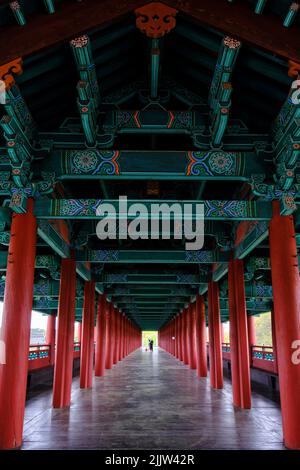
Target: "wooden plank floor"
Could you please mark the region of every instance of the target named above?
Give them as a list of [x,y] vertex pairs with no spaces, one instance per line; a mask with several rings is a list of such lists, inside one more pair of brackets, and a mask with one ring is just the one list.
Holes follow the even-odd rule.
[[46,391],[27,402],[26,411],[23,449],[194,449],[283,449],[281,425],[281,414],[278,404],[253,392],[253,410],[241,411],[233,408],[231,394],[231,384],[226,378],[224,390],[211,390],[208,379],[197,379],[196,373],[162,350],[152,353],[138,350],[113,367],[104,378],[94,378],[93,390],[80,390],[78,377],[73,382],[71,409],[51,410],[51,391]]

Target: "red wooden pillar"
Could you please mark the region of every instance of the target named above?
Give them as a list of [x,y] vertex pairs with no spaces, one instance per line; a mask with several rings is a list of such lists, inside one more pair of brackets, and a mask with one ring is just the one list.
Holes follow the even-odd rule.
[[187,358],[186,356],[187,361],[187,365],[191,366],[191,317],[190,306],[188,306],[188,308],[186,310],[186,344]]
[[10,449],[20,447],[22,442],[23,425],[28,367],[28,356],[30,337],[30,328],[32,304],[36,242],[36,220],[33,214],[33,200],[29,199],[27,205],[27,214],[12,214],[11,234],[8,254],[1,333],[0,339],[3,346],[4,355],[0,361],[0,449]]
[[175,345],[174,340],[174,319],[173,317],[170,323],[170,352],[173,356],[174,354],[174,349]]
[[59,297],[58,317],[56,349],[53,391],[53,407],[56,408],[66,407],[70,405],[72,380],[73,362],[74,336],[75,308],[76,274],[76,262],[72,259],[62,259],[61,264],[61,273]]
[[184,309],[183,312],[183,362],[188,365],[189,361],[188,340],[187,342],[188,334],[188,326],[187,309]]
[[183,309],[180,315],[181,320],[180,324],[181,322],[181,360],[184,364],[185,360],[185,318],[184,313],[185,315],[185,309]]
[[50,352],[49,350],[50,358],[50,364],[52,365],[54,364],[55,356],[55,334],[56,316],[54,315],[48,315],[47,322],[46,334],[45,339],[46,344],[50,346]]
[[208,313],[209,335],[209,353],[210,375],[210,381],[213,388],[219,389],[223,388],[223,368],[222,355],[221,332],[219,290],[218,283],[211,280],[208,284]]
[[196,369],[197,365],[196,354],[196,327],[195,320],[196,322],[195,313],[195,304],[193,303],[192,305],[191,303],[189,307],[190,321],[190,365],[191,369]]
[[128,354],[128,321],[127,317],[125,317],[124,330],[124,356],[126,357]]
[[174,355],[177,359],[178,357],[178,324],[178,319],[177,314],[174,318],[174,351]]
[[123,351],[122,355],[124,359],[126,356],[126,317],[124,313],[123,315]]
[[113,307],[112,303],[109,303],[107,308],[106,315],[106,351],[105,368],[107,369],[111,369],[113,364],[113,327],[112,316],[114,307]]
[[82,322],[79,322],[78,325],[78,342],[80,342],[81,344],[82,340]]
[[270,225],[269,231],[272,279],[274,306],[274,318],[276,338],[277,360],[279,379],[284,441],[287,447],[293,449],[300,449],[300,409],[299,405],[300,375],[299,347],[300,331],[300,287],[299,270],[293,216],[280,216],[279,203],[275,202],[273,208],[273,215]]
[[122,313],[120,311],[120,336],[119,353],[119,360],[122,360],[123,358],[123,318],[124,318]]
[[48,315],[47,322],[46,332],[45,337],[45,343],[50,346],[49,358],[51,366],[52,365],[54,365],[55,357],[55,348],[56,328],[56,316],[52,314]]
[[277,357],[277,345],[276,336],[275,325],[274,308],[272,308],[271,313],[271,321],[272,339],[273,354],[274,362],[274,369],[277,373],[278,372]]
[[248,336],[249,354],[249,358],[250,366],[252,363],[252,348],[256,343],[256,339],[255,322],[255,318],[253,315],[249,316],[248,314],[247,318]]
[[206,334],[205,304],[203,296],[197,295],[196,299],[195,316],[196,343],[196,353],[197,369],[197,373],[199,377],[207,377],[207,357]]
[[221,325],[221,342],[224,343],[224,326],[222,322]]
[[113,307],[112,321],[113,325],[113,349],[113,364],[116,364],[118,361],[117,354],[118,356],[118,334],[117,315],[117,311],[115,307]]
[[105,365],[105,359],[106,337],[106,309],[107,307],[106,296],[104,293],[103,295],[99,295],[98,299],[97,314],[96,326],[97,330],[97,335],[95,357],[95,376],[99,377],[104,375]]
[[119,310],[117,310],[117,315],[118,333],[118,344],[117,357],[117,361],[120,361],[122,359],[121,356],[121,315]]
[[183,358],[184,354],[183,349],[183,333],[182,335],[183,327],[183,316],[182,312],[180,312],[178,317],[179,327],[179,360],[183,362]]
[[80,361],[80,388],[89,388],[92,386],[93,368],[94,340],[94,322],[95,310],[94,306],[95,304],[95,285],[94,281],[86,281],[84,291],[83,323],[82,338]]
[[250,375],[249,352],[246,306],[244,280],[243,260],[231,259],[229,263],[228,279],[229,295],[230,340],[231,362],[233,401],[234,405],[241,408],[247,409],[251,409],[251,390]]

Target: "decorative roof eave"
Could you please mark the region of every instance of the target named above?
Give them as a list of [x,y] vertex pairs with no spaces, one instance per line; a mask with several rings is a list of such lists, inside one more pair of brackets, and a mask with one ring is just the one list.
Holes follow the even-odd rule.
[[[17,25],[2,28],[0,35],[0,42],[5,43],[6,46],[0,57],[0,64],[11,62],[17,57],[25,57],[44,49],[70,40],[95,28],[103,26],[147,4],[144,0],[121,0],[117,2],[106,0],[102,2],[75,3],[63,2],[60,7],[60,11],[53,15],[37,14],[28,21],[27,25],[21,28]],[[224,0],[202,0],[200,5],[198,0],[165,0],[163,3],[179,11],[204,24],[221,31],[225,34],[236,37],[243,42],[253,45],[299,63],[300,59],[300,51],[295,40],[295,33],[298,29],[296,25],[285,28],[280,19],[274,15],[253,15],[247,4],[242,2],[233,4]],[[7,41],[7,36],[14,40]]]

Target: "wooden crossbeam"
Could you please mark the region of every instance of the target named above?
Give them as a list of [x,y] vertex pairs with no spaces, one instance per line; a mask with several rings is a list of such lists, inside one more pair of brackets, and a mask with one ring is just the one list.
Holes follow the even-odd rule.
[[105,285],[112,285],[117,284],[119,293],[120,292],[124,291],[124,284],[129,285],[133,284],[134,286],[139,285],[148,285],[157,287],[161,285],[166,286],[166,285],[171,286],[179,284],[182,285],[197,285],[207,281],[207,279],[203,276],[182,272],[175,273],[166,273],[156,274],[138,273],[132,274],[125,272],[104,273],[99,279],[100,282]]
[[214,151],[210,150],[204,151],[149,151],[103,150],[95,148],[87,150],[64,150],[52,152],[51,157],[46,157],[44,161],[37,161],[33,166],[34,174],[38,177],[46,173],[55,173],[55,178],[59,180],[80,179],[88,180],[111,179],[135,179],[142,180],[152,178],[159,180],[183,180],[188,179],[200,181],[215,180],[238,180],[245,181],[250,180],[253,174],[267,174],[268,170],[261,157],[253,151],[235,152],[229,152],[221,150]]
[[114,264],[125,263],[144,263],[148,264],[159,263],[207,264],[218,262],[229,262],[229,252],[220,252],[200,250],[188,251],[184,251],[166,250],[162,251],[146,250],[88,250],[83,252],[79,251],[76,251],[76,261],[88,261],[91,263],[110,263]]
[[[150,220],[150,214],[159,205],[164,204],[170,208],[175,204],[180,208],[183,215],[185,205],[191,205],[192,211],[191,220],[196,220],[196,207],[203,204],[204,216],[204,220],[270,220],[272,214],[271,203],[262,201],[224,200],[181,201],[171,200],[145,200],[143,203],[148,213],[142,216]],[[85,219],[96,219],[100,220],[104,217],[95,213],[104,204],[110,204],[111,208],[111,212],[104,214],[109,217],[115,217],[119,220],[126,218],[130,220],[136,219],[137,216],[128,216],[125,209],[120,211],[119,200],[81,199],[66,199],[48,200],[37,200],[35,204],[35,215],[40,219],[72,219],[76,220]],[[137,204],[141,204],[141,200],[126,200],[127,207]],[[166,212],[165,212],[164,217],[170,218]]]

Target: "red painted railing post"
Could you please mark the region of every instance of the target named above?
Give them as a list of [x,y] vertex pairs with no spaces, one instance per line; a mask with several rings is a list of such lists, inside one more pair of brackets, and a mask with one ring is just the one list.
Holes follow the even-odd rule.
[[221,332],[220,310],[219,293],[219,288],[217,282],[210,281],[208,284],[208,313],[209,335],[209,352],[210,374],[211,387],[218,389],[223,388],[223,366],[222,355]]
[[251,409],[251,391],[248,336],[246,305],[244,279],[243,260],[231,259],[229,263],[228,277],[229,297],[230,336],[231,362],[233,401],[234,405],[241,408],[247,409]]
[[73,363],[74,335],[75,309],[76,275],[76,263],[74,259],[61,259],[61,273],[59,297],[57,336],[54,373],[53,394],[53,408],[60,408],[70,406]]
[[92,386],[93,368],[94,340],[94,334],[95,290],[95,285],[94,281],[86,281],[84,291],[83,323],[82,340],[81,346],[80,363],[80,388],[89,388]]
[[287,447],[293,449],[300,449],[300,407],[296,405],[299,401],[300,379],[299,349],[300,327],[299,314],[300,298],[300,283],[298,259],[293,216],[281,216],[279,202],[275,201],[273,207],[273,215],[269,230],[271,269],[274,305],[274,319],[276,335],[276,353],[279,377],[281,409],[282,413],[284,442]]
[[8,259],[6,275],[1,334],[0,339],[3,345],[4,355],[0,363],[0,449],[10,449],[19,447],[22,442],[28,363],[28,354],[30,338],[30,326],[32,305],[36,241],[36,220],[33,214],[33,200],[29,199],[27,203],[27,214],[12,214],[12,221],[10,242],[8,252]]

